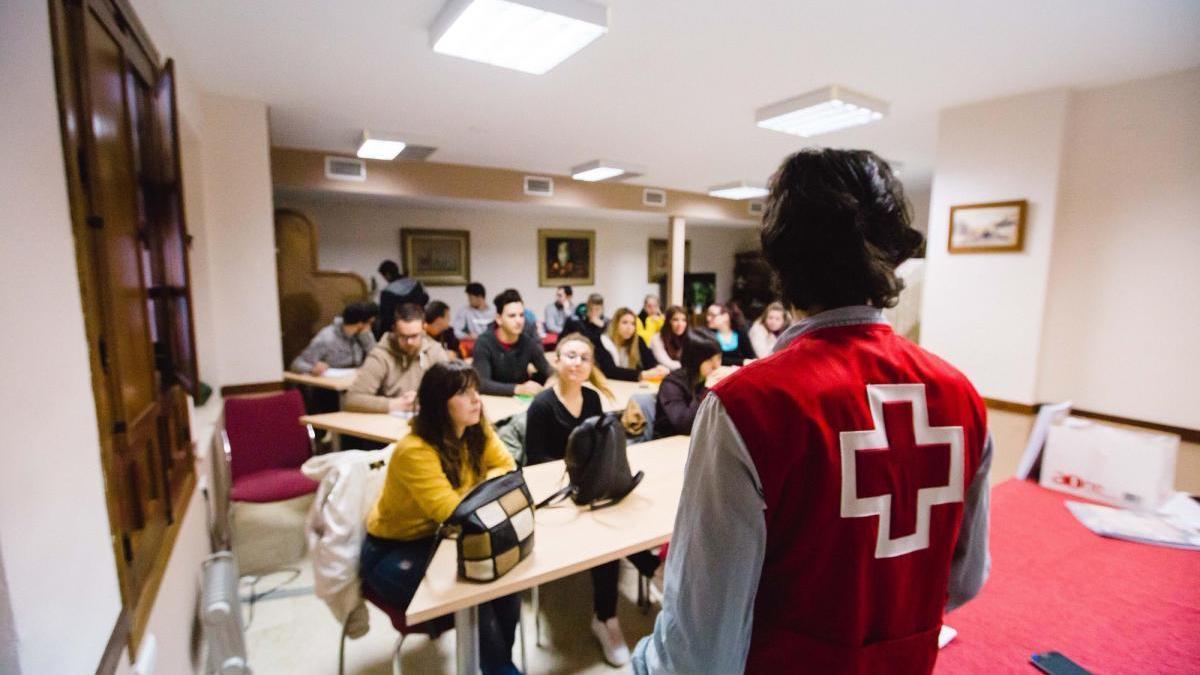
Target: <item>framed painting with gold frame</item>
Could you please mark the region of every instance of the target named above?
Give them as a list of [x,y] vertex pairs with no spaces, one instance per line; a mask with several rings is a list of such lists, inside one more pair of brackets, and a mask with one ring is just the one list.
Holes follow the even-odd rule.
[[950,229],[948,239],[948,253],[968,253],[1019,252],[1023,250],[1027,205],[1026,199],[1003,202],[997,202],[952,206],[950,210]]
[[595,259],[595,232],[591,230],[562,230],[538,229],[538,240],[539,287],[551,287],[567,284],[587,286],[594,285]]
[[470,232],[465,230],[453,230],[401,228],[401,256],[406,274],[426,285],[434,286],[466,285],[470,280]]

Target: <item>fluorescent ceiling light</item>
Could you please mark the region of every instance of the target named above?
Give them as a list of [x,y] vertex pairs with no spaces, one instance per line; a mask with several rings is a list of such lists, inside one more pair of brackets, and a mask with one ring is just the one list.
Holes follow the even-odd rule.
[[362,141],[357,151],[358,158],[385,160],[394,160],[406,147],[405,143],[401,141],[370,137],[369,133],[364,131]]
[[772,130],[804,137],[808,137],[869,123],[881,119],[888,111],[889,107],[887,103],[853,91],[839,85],[832,85],[759,109],[756,114],[757,126]]
[[587,0],[448,0],[430,27],[430,39],[435,52],[534,74],[545,73],[607,32],[607,7]]
[[582,181],[595,182],[602,181],[618,177],[624,179],[642,175],[643,171],[641,167],[604,160],[595,160],[572,168],[571,173],[573,179]]
[[735,200],[742,200],[758,198],[767,196],[770,192],[765,186],[748,183],[745,180],[711,187],[708,192],[709,196]]

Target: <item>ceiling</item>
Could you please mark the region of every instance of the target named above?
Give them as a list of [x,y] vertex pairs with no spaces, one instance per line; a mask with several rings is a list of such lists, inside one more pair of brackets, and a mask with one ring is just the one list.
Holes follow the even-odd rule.
[[[911,188],[927,189],[934,163],[938,111],[948,106],[1047,88],[1096,86],[1200,65],[1200,4],[1197,0],[877,1],[804,2],[796,0],[610,0],[610,32],[545,75],[535,76],[432,53],[426,31],[443,0],[191,0],[134,0],[152,32],[164,30],[174,54],[205,91],[267,102],[273,145],[351,152],[362,129],[400,132],[413,142],[439,147],[431,160],[561,174],[574,165],[600,158],[643,165],[647,170],[635,183],[701,192],[713,184],[741,179],[765,181],[784,155],[809,144],[867,148],[903,164],[903,179]],[[881,122],[808,140],[756,128],[755,109],[833,82],[891,102],[891,114]]]

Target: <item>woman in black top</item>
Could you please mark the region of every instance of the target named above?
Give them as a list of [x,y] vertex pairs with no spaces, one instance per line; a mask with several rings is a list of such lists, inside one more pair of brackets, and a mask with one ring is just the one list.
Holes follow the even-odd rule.
[[[581,334],[575,333],[560,338],[557,344],[557,375],[549,386],[535,397],[528,410],[524,449],[530,465],[564,457],[569,436],[585,419],[603,414],[600,393],[583,385],[588,383],[612,399],[604,374],[594,367],[596,351],[591,341]],[[629,661],[629,651],[616,616],[619,567],[619,560],[592,569],[594,616],[591,623],[593,632],[602,647],[606,661],[617,668]],[[659,565],[658,558],[648,552],[640,552],[628,557],[642,575],[652,576]]]
[[707,325],[717,339],[723,352],[722,365],[743,365],[745,359],[753,359],[757,358],[750,341],[745,332],[734,325],[732,316],[728,308],[721,304],[713,303],[707,310],[706,315]]
[[674,435],[689,435],[696,415],[701,403],[708,393],[706,381],[710,374],[722,366],[722,350],[716,339],[705,331],[696,329],[685,336],[681,359],[682,367],[670,373],[662,383],[656,398],[656,410],[652,437],[656,439]]
[[636,333],[636,314],[628,308],[620,307],[615,313],[606,332],[602,335],[598,344],[593,340],[596,351],[596,364],[606,377],[614,380],[635,382],[641,380],[661,379],[669,372],[667,368],[659,366],[655,357],[644,341],[640,339]]

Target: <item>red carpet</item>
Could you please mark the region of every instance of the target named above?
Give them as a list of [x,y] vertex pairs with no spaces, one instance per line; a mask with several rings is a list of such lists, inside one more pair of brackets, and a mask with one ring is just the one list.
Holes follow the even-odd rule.
[[941,675],[964,673],[1037,673],[1028,658],[1035,652],[1059,651],[1093,673],[1200,673],[1200,553],[1099,538],[1077,521],[1063,505],[1066,496],[1027,482],[1011,480],[992,489],[991,575],[978,598],[946,616],[945,623],[959,630],[957,639],[941,651],[935,672]]

